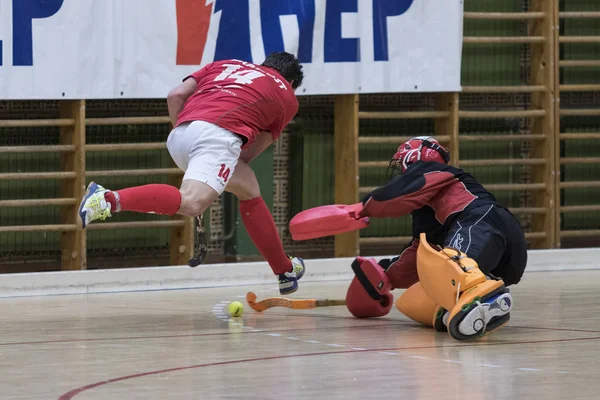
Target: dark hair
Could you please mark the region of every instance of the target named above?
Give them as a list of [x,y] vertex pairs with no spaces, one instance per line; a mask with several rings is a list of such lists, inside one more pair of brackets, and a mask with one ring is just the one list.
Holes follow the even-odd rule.
[[304,76],[302,69],[303,68],[298,59],[292,54],[285,52],[274,52],[267,56],[265,60],[261,65],[277,70],[292,86],[294,90],[301,86]]

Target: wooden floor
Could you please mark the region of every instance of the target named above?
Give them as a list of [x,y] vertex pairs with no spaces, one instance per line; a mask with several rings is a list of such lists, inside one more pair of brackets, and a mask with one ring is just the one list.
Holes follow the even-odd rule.
[[[600,399],[600,272],[527,273],[523,282],[512,289],[515,305],[511,324],[480,342],[464,343],[410,322],[395,309],[384,319],[356,320],[342,307],[302,311],[279,309],[257,314],[247,307],[243,318],[233,322],[223,315],[223,306],[231,300],[243,300],[246,290],[256,291],[259,299],[276,294],[275,285],[268,287],[232,288],[45,297],[0,300],[3,317],[0,327],[0,395],[2,399],[289,399],[335,400],[366,399]],[[343,297],[347,286],[345,282],[303,284],[295,297]]]

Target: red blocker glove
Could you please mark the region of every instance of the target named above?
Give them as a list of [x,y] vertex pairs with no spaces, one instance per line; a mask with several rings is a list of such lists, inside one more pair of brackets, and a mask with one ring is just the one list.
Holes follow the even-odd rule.
[[390,292],[392,285],[384,270],[378,265],[374,259],[366,259],[358,256],[352,264],[352,268],[356,275],[347,291],[346,302],[348,310],[357,318],[380,317],[388,314],[393,304],[393,296]]
[[354,317],[359,318],[370,318],[379,317],[387,315],[390,311],[394,302],[393,295],[390,293],[383,294],[380,300],[373,300],[355,276],[349,287],[346,296],[346,304],[347,308]]
[[312,208],[301,212],[292,218],[290,222],[290,231],[291,235],[294,240],[306,240],[325,237],[356,230],[363,229],[369,225],[369,221],[368,217],[359,218],[359,214],[362,209],[362,203],[358,203],[351,205],[329,205]]

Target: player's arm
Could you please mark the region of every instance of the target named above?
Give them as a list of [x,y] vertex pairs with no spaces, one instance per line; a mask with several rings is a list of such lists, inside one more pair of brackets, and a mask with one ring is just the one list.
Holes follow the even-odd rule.
[[404,216],[428,204],[428,202],[438,194],[440,190],[456,182],[456,178],[451,172],[443,171],[440,164],[424,162],[412,166],[403,174],[395,177],[386,185],[376,189],[363,198],[364,207],[358,216],[362,217],[367,216],[379,218]]
[[185,104],[188,99],[195,91],[197,87],[197,81],[192,77],[190,77],[170,91],[167,97],[167,101],[169,116],[171,120],[172,125],[175,126],[179,113],[182,111]]
[[273,136],[268,132],[260,132],[256,137],[254,142],[248,147],[241,152],[240,159],[245,162],[249,163],[253,160],[265,150],[273,143]]
[[173,126],[175,126],[179,114],[183,109],[185,104],[190,96],[197,90],[198,84],[214,65],[214,63],[210,63],[199,70],[188,76],[183,79],[182,83],[175,87],[167,96],[168,112]]
[[281,107],[281,115],[270,124],[265,131],[259,133],[254,141],[247,149],[243,150],[240,158],[247,163],[251,161],[259,155],[266,149],[279,137],[286,126],[288,125],[295,115],[298,109],[297,102],[284,105],[274,103],[274,107]]

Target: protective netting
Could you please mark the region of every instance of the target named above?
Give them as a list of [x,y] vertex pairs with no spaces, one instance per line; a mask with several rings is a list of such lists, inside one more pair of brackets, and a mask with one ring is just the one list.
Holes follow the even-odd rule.
[[[560,142],[560,158],[569,158],[598,157],[600,153],[600,139],[567,139]],[[600,230],[600,212],[596,211],[581,211],[561,213],[561,230]],[[598,163],[570,163],[561,165],[561,182],[580,182],[599,181],[600,167]],[[600,205],[600,192],[597,188],[581,186],[561,189],[561,206]],[[561,68],[560,81],[561,85],[573,85],[600,84],[600,67],[571,67]],[[588,91],[574,92],[561,92],[561,109],[600,109],[600,91]],[[560,60],[600,60],[600,43],[562,43],[560,47]],[[560,36],[600,36],[600,19],[561,19]],[[600,133],[600,117],[586,116],[564,116],[560,118],[561,132],[565,134],[586,133]],[[560,11],[573,12],[591,11],[596,12],[600,11],[600,2],[593,0],[560,0]],[[600,239],[591,237],[565,238],[561,239],[563,247],[599,246]]]
[[[0,263],[12,262],[29,259],[33,256],[38,259],[53,262],[59,260],[60,232],[15,232],[9,233],[1,232],[0,237]],[[60,159],[57,153],[22,153],[0,152],[0,173],[52,172],[60,170]],[[0,200],[13,200],[51,198],[60,197],[60,188],[58,180],[0,180]],[[0,207],[0,226],[43,224],[60,224],[59,217],[60,207],[55,206],[27,207]],[[0,146],[56,145],[59,141],[59,128],[51,127],[40,127],[36,128],[0,128]],[[54,101],[41,102],[37,101],[0,101],[0,119],[51,119],[58,118],[59,112],[58,102]]]
[[[105,187],[113,190],[153,183],[172,183],[173,179],[166,175],[118,176],[95,177],[93,171],[169,168],[173,166],[169,154],[166,150],[101,151],[87,152],[86,169],[89,175],[87,181],[93,180]],[[152,256],[164,256],[168,251],[169,229],[165,228],[142,229],[131,229],[88,231],[87,235],[88,253],[91,258],[100,253],[126,254],[152,252]],[[170,130],[170,124],[158,125],[125,125],[87,126],[86,138],[87,144],[112,144],[155,142],[165,142]],[[164,102],[123,100],[119,101],[89,101],[86,106],[88,118],[143,116],[165,115],[166,111]],[[132,213],[118,213],[111,218],[110,222],[169,220],[170,217]]]
[[[136,228],[113,230],[87,230],[88,267],[110,266],[111,259],[117,264],[122,264],[125,257],[129,265],[144,264],[168,264],[170,228]],[[155,183],[179,184],[176,177],[165,175],[116,176],[94,177],[93,171],[169,168],[175,167],[166,149],[160,150],[89,151],[86,158],[87,182],[94,180],[108,188],[116,190],[126,187]],[[60,258],[60,232],[0,232],[0,253],[3,261],[29,260],[50,263],[57,269]],[[154,124],[150,125],[126,125],[86,126],[86,144],[112,144],[158,142],[165,142],[170,129],[170,124]],[[167,114],[165,100],[95,100],[86,102],[87,118],[158,116]],[[33,172],[56,172],[61,170],[61,155],[56,153],[6,153],[0,154],[0,173]],[[0,200],[25,199],[48,199],[61,197],[60,180],[0,180]],[[12,207],[0,208],[0,226],[61,224],[60,206],[37,206],[33,207]],[[59,103],[55,101],[0,101],[0,119],[59,119]],[[0,128],[0,146],[59,145],[60,128],[54,127],[36,128]],[[211,238],[222,234],[223,220],[223,206],[220,198],[211,208],[205,221]],[[131,213],[120,213],[113,216],[109,222],[169,220],[169,217]],[[223,256],[222,242],[210,241],[209,255]]]

